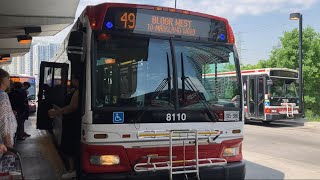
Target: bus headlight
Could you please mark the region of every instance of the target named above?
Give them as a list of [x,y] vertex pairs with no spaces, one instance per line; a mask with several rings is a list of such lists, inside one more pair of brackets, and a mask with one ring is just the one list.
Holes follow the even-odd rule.
[[224,157],[228,157],[235,156],[239,154],[239,146],[235,147],[233,147],[224,149],[223,155]]
[[90,163],[94,165],[116,165],[120,164],[120,159],[118,155],[92,155],[94,156],[90,156]]

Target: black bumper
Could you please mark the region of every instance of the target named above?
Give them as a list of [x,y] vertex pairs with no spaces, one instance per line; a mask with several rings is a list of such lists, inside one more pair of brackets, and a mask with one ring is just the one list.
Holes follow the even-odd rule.
[[[243,180],[245,177],[245,173],[246,171],[244,162],[237,162],[235,163],[229,163],[225,166],[207,167],[200,168],[200,179],[203,180],[229,180],[227,179],[234,180]],[[159,172],[142,172],[118,173],[114,174],[110,173],[98,174],[82,174],[82,178],[80,179],[92,179],[97,180],[95,179],[116,180],[151,180],[149,179],[156,180],[164,180],[169,179],[169,172],[167,171],[163,171]],[[174,175],[174,179],[184,179],[184,175]],[[188,174],[189,178],[190,180],[194,174]]]
[[264,120],[268,121],[272,121],[283,120],[294,119],[301,118],[302,116],[302,114],[300,113],[298,114],[294,114],[294,117],[293,118],[289,118],[284,114],[266,114],[266,119]]

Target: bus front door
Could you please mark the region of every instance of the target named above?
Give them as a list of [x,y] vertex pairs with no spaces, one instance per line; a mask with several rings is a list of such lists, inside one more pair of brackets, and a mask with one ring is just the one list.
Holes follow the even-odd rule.
[[264,117],[264,93],[265,89],[264,85],[265,79],[263,76],[250,76],[248,82],[247,89],[247,93],[248,99],[247,97],[248,110],[248,117],[252,119],[259,119]]
[[249,101],[248,106],[248,112],[249,112],[248,116],[251,118],[255,118],[256,116],[256,102],[257,104],[256,97],[256,79],[254,75],[253,77],[249,77],[248,85],[247,89],[248,87],[248,103]]
[[257,96],[258,104],[257,113],[260,119],[264,119],[264,100],[265,88],[265,84],[266,80],[265,77],[261,76],[260,76],[258,77],[257,78],[257,90],[258,94],[257,92],[258,98]]
[[57,106],[64,106],[64,102],[67,91],[67,87],[68,73],[69,65],[64,63],[41,62],[40,69],[39,86],[38,99],[37,122],[37,129],[46,130],[52,130],[53,126],[53,121],[49,118],[48,114],[48,110],[52,108],[56,105]]

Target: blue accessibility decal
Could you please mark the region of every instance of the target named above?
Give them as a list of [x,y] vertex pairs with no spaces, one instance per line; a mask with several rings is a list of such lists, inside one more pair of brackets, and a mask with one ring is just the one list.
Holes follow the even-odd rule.
[[124,112],[113,112],[113,123],[124,123]]
[[264,102],[265,106],[270,106],[270,102],[265,102],[265,104]]

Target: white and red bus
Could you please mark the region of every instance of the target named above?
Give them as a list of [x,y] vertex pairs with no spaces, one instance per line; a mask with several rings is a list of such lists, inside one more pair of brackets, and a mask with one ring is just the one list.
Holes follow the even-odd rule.
[[299,101],[298,90],[299,86],[298,81],[298,72],[299,71],[285,68],[267,68],[265,69],[246,70],[242,71],[244,93],[245,95],[244,101],[246,116],[247,119],[261,120],[267,123],[273,121],[287,119],[293,119],[300,118],[302,115],[299,109]]
[[35,113],[37,108],[36,103],[36,84],[35,77],[27,75],[20,74],[18,75],[11,75],[10,78],[11,84],[15,83],[16,82],[24,83],[25,82],[29,82],[30,84],[30,88],[27,90],[29,103],[29,112],[31,113]]
[[[245,117],[247,121],[252,120],[260,120],[266,123],[279,120],[300,118],[302,115],[299,109],[299,101],[298,90],[299,86],[298,81],[298,72],[299,71],[285,68],[266,68],[264,69],[242,70],[242,75],[244,99],[244,103]],[[236,81],[235,72],[225,72],[218,74],[219,81],[227,82],[229,85],[232,81]],[[214,77],[214,74],[207,74],[202,77],[210,78]],[[234,94],[227,90],[226,90],[225,93]],[[235,104],[237,98],[234,98]]]
[[[67,39],[68,61],[45,62],[41,64],[38,117],[37,128],[42,129],[52,129],[60,119],[50,120],[48,116],[48,108],[63,106],[69,77],[76,74],[81,75],[80,88],[81,129],[79,128],[81,135],[80,167],[77,174],[80,179],[174,179],[187,177],[196,177],[200,179],[245,179],[245,165],[242,155],[243,127],[244,123],[241,78],[239,60],[235,45],[234,35],[228,21],[220,17],[178,9],[132,4],[105,3],[94,6],[88,6],[76,22]],[[202,78],[202,74],[210,72],[216,75],[231,66],[236,69],[234,85],[225,87],[215,81],[209,82]],[[227,96],[218,89],[227,88],[240,97],[239,103],[232,103],[232,96]],[[46,83],[47,76],[62,78],[58,85],[53,81]]]

